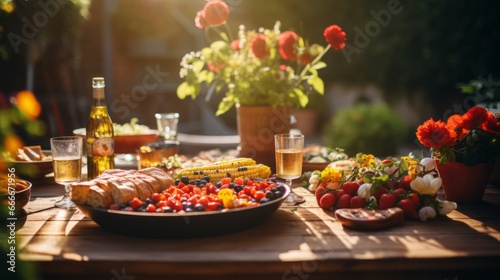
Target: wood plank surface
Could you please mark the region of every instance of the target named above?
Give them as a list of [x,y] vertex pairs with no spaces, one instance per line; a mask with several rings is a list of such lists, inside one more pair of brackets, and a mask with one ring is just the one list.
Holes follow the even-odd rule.
[[489,187],[482,203],[471,205],[462,205],[448,216],[425,222],[409,221],[388,229],[375,231],[362,231],[345,228],[335,219],[333,212],[321,210],[317,205],[314,196],[304,189],[296,188],[296,192],[306,197],[306,203],[295,207],[280,207],[274,214],[257,226],[240,232],[210,237],[182,239],[151,239],[122,236],[107,232],[79,211],[67,211],[54,208],[53,203],[62,197],[62,187],[52,184],[35,186],[32,198],[25,210],[27,215],[18,218],[19,258],[29,265],[44,279],[158,279],[185,279],[202,276],[206,279],[337,279],[343,278],[398,279],[403,276],[408,279],[479,279],[487,273],[498,273],[500,261],[500,189]]

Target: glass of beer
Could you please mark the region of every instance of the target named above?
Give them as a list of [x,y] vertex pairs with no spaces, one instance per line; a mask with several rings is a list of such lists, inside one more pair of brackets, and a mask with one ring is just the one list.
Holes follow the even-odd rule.
[[[304,143],[304,135],[280,134],[276,134],[275,139],[276,175],[285,180],[287,185],[292,189],[292,180],[299,178],[302,174],[303,151]],[[292,190],[285,200],[284,203],[291,205],[295,205],[304,202],[304,198],[296,194]]]
[[53,165],[55,182],[65,186],[65,193],[62,199],[54,204],[56,208],[69,209],[73,209],[77,206],[70,200],[70,184],[78,182],[81,178],[82,160],[82,138],[78,136],[64,136],[60,137],[55,137],[50,139],[51,149],[53,161]]

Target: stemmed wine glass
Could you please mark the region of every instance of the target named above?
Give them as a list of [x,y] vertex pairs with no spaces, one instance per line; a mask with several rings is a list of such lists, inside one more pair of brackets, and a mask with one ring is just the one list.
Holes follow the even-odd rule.
[[[304,135],[282,134],[276,134],[275,139],[276,175],[285,180],[287,185],[291,188],[292,186],[292,180],[299,178],[302,174],[302,167],[303,155],[304,139]],[[287,197],[284,202],[289,205],[294,205],[302,203],[306,200],[303,197],[298,195],[291,190],[290,194]]]
[[62,199],[54,204],[56,208],[69,209],[67,210],[73,209],[77,206],[70,200],[70,184],[80,181],[81,177],[82,159],[82,138],[78,136],[64,136],[60,137],[55,137],[50,139],[51,149],[53,161],[53,165],[55,182],[65,186],[65,193]]

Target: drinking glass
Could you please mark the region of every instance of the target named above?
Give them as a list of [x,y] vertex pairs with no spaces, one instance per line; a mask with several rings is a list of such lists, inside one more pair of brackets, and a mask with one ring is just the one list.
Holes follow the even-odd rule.
[[177,136],[177,129],[179,117],[179,113],[156,113],[155,116],[158,130],[163,141],[164,140],[176,140]]
[[[304,143],[304,135],[280,134],[276,134],[275,139],[276,175],[285,180],[287,185],[291,188],[292,186],[292,180],[299,178],[302,174],[303,151]],[[291,205],[303,203],[306,200],[291,190],[284,203]]]
[[54,204],[56,208],[69,209],[73,209],[77,206],[70,200],[70,184],[80,181],[81,177],[82,161],[82,138],[78,136],[64,136],[60,137],[55,137],[50,139],[51,149],[53,161],[53,165],[55,182],[65,186],[65,193],[62,199]]

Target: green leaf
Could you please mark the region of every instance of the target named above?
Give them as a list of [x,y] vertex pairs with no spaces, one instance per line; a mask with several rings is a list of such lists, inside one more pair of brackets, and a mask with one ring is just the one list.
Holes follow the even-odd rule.
[[298,88],[294,88],[293,90],[295,95],[296,95],[299,102],[299,104],[301,107],[305,107],[308,104],[309,100],[308,96],[300,89]]
[[318,62],[313,65],[312,64],[312,68],[317,69],[315,70],[319,70],[327,67],[327,64],[324,62],[320,61]]
[[186,82],[182,82],[177,88],[177,95],[180,100],[184,99],[188,96],[191,96],[193,99],[197,97],[199,91],[195,85],[190,84]]
[[219,116],[223,114],[229,110],[229,109],[235,105],[235,103],[233,99],[231,98],[224,98],[219,104],[218,109],[216,112],[216,116]]
[[324,94],[324,83],[322,79],[316,76],[311,76],[307,81],[308,84],[311,85],[314,90],[320,94]]

